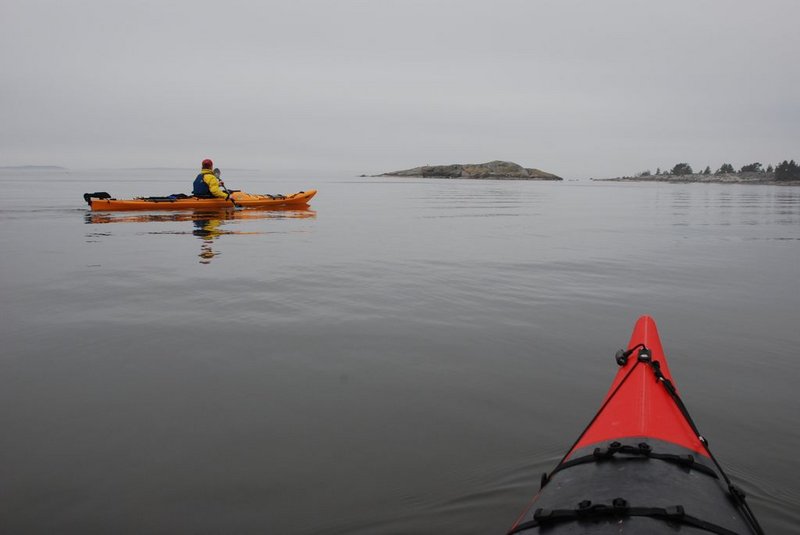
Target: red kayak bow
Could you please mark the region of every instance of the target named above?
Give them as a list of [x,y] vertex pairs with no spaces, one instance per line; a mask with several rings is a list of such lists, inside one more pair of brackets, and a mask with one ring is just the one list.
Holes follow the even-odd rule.
[[543,474],[539,493],[510,530],[509,535],[520,533],[575,534],[690,534],[709,533],[731,535],[763,532],[745,499],[744,493],[732,483],[710,451],[706,440],[699,432],[674,386],[654,320],[648,316],[641,316],[635,325],[628,349],[617,352],[616,359],[619,370],[598,412],[561,461],[549,474]]
[[651,363],[658,361],[661,373],[666,380],[672,380],[655,322],[650,316],[641,316],[636,324],[628,347],[636,351],[643,347],[650,351],[649,361],[641,360],[637,355],[629,354],[620,368],[604,400],[603,408],[572,449],[570,455],[577,449],[599,442],[630,437],[648,437],[674,443],[707,456],[706,450],[691,425],[667,390],[656,381]]

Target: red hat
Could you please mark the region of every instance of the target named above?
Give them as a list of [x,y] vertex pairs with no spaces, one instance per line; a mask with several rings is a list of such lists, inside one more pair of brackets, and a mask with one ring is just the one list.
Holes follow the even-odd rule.
[[209,169],[213,168],[213,164],[212,160],[208,159],[204,159],[202,162],[202,169]]

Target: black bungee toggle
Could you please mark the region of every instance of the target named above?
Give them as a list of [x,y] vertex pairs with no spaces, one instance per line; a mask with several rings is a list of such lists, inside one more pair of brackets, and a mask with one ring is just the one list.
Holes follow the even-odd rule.
[[[644,344],[640,343],[627,350],[620,349],[616,352],[615,359],[616,363],[621,367],[627,364],[628,359],[633,352],[637,349],[641,348],[642,350],[649,351]],[[641,356],[641,350],[640,353]]]
[[613,456],[618,453],[633,455],[641,455],[648,456],[652,453],[652,448],[649,444],[642,442],[635,446],[629,445],[624,445],[617,441],[615,441],[610,443],[608,447],[604,450],[600,448],[595,448],[592,455],[595,459],[600,460],[611,458]]

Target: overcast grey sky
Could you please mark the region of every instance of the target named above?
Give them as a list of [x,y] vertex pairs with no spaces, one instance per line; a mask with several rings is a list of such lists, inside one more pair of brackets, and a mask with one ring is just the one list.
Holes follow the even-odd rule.
[[374,173],[426,164],[465,163],[504,159],[574,178],[614,176],[686,162],[698,167],[800,158],[800,0],[733,1],[729,0],[614,1],[332,0],[250,1],[0,0],[0,165],[51,164],[73,167],[194,167],[207,156],[224,168],[251,167],[273,173],[320,170],[348,173]]

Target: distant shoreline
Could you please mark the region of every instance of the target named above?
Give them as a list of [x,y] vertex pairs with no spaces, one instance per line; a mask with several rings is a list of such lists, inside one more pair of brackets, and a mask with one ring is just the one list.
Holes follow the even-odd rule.
[[800,181],[796,181],[776,180],[773,173],[728,173],[717,175],[708,175],[696,173],[695,174],[679,175],[655,175],[631,177],[620,177],[600,179],[591,178],[590,180],[598,182],[654,182],[677,183],[683,184],[688,183],[733,184],[767,185],[790,186],[800,186]]

